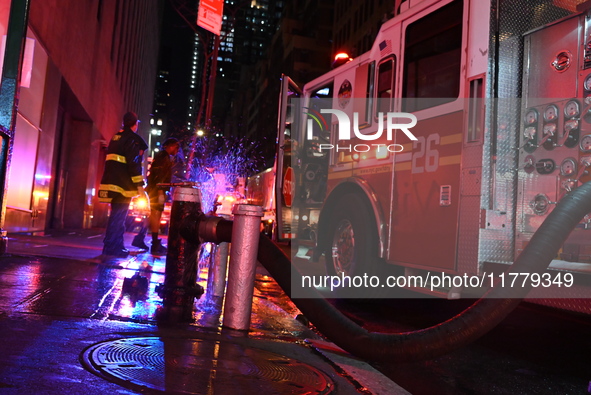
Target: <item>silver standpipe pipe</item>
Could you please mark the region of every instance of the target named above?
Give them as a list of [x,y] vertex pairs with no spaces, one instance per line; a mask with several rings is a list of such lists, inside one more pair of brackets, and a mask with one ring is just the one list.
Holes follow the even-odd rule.
[[233,209],[234,219],[231,240],[232,240],[226,297],[224,307],[223,327],[239,330],[248,330],[250,326],[255,275],[260,233],[260,224],[263,213],[262,207],[248,204],[236,204]]
[[228,263],[229,243],[226,242],[222,242],[215,246],[213,259],[210,260],[207,282],[207,295],[215,297],[223,297],[225,289],[227,269]]

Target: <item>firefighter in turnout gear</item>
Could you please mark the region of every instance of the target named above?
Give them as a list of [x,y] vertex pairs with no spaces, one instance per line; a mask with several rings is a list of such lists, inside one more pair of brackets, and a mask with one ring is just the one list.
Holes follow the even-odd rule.
[[99,190],[99,202],[111,203],[111,210],[104,239],[103,256],[126,257],[129,252],[124,245],[123,236],[125,231],[124,223],[130,203],[132,198],[138,195],[147,197],[144,187],[144,179],[142,173],[142,165],[143,153],[148,147],[144,140],[137,133],[138,123],[137,114],[128,111],[123,118],[123,129],[114,135],[109,144],[107,151],[105,167]]
[[150,198],[150,215],[148,220],[143,225],[139,233],[135,237],[132,242],[132,246],[147,250],[148,246],[143,242],[149,228],[151,232],[152,238],[151,253],[155,255],[166,255],[167,249],[158,237],[160,226],[160,221],[166,199],[166,192],[171,188],[167,187],[159,187],[158,184],[163,183],[169,183],[172,181],[173,169],[175,163],[174,158],[179,151],[180,145],[179,141],[175,138],[168,138],[163,144],[162,149],[155,155],[150,169],[146,191],[147,191]]

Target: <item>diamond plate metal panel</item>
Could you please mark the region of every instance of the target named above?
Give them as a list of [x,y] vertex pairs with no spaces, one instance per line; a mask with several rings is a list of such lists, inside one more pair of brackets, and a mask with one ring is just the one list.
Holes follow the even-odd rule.
[[458,240],[458,261],[457,270],[461,273],[470,273],[474,274],[478,271],[474,264],[478,257],[478,239],[479,223],[478,219],[480,214],[479,204],[480,196],[460,196],[460,202],[462,209],[459,225],[459,232],[460,236]]
[[462,171],[462,175],[461,184],[462,190],[461,192],[462,196],[480,196],[481,190],[481,170],[483,170],[480,167],[476,168],[464,168]]
[[518,157],[516,153],[519,143],[521,112],[522,81],[524,52],[524,43],[523,36],[526,32],[543,26],[566,16],[575,10],[577,1],[564,2],[564,8],[556,7],[553,0],[530,2],[517,0],[491,1],[491,31],[498,33],[490,35],[489,83],[487,87],[487,97],[493,98],[487,105],[486,131],[484,144],[481,206],[489,219],[496,219],[484,223],[498,223],[499,227],[485,227],[480,230],[479,251],[479,262],[490,261],[506,263],[513,263],[517,207],[517,195]]

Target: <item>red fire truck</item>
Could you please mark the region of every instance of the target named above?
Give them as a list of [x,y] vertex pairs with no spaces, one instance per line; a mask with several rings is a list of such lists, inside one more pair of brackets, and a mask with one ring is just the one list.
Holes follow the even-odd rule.
[[[427,276],[427,272],[480,276],[501,272],[513,262],[562,195],[589,180],[591,161],[591,10],[590,2],[562,0],[517,1],[511,0],[411,0],[402,2],[396,16],[382,25],[371,50],[299,88],[286,75],[283,79],[279,113],[277,199],[278,236],[315,246],[315,258],[324,253],[328,273],[354,275],[377,273],[383,265],[399,268],[401,273]],[[529,296],[545,298],[540,302],[591,313],[591,290],[585,284],[591,274],[591,215],[573,232],[548,269],[551,274],[574,274],[578,280],[568,288],[556,282],[548,287],[533,289]],[[439,288],[420,291],[449,297],[453,289]],[[353,132],[341,131],[346,120],[351,122]]]

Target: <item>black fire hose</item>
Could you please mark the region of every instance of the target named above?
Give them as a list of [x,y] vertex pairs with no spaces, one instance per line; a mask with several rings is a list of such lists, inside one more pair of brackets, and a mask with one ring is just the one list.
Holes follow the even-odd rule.
[[[349,319],[327,301],[313,287],[302,290],[308,293],[309,297],[293,299],[295,304],[320,332],[337,345],[352,354],[367,360],[397,362],[426,360],[448,353],[477,339],[493,328],[507,316],[530,291],[531,286],[510,288],[493,287],[484,296],[458,315],[429,328],[397,334],[372,333],[367,331]],[[586,183],[565,196],[548,216],[513,264],[505,273],[543,273],[577,224],[591,211],[591,183]],[[258,259],[287,294],[291,296],[291,283],[301,284],[301,278],[291,278],[302,274],[292,269],[290,259],[268,238],[261,234],[258,252]],[[221,220],[207,230],[197,229],[199,218],[192,218],[196,221],[186,223],[183,235],[187,240],[197,242],[197,232],[201,231],[202,240],[215,242],[228,241],[231,233],[231,222]]]

